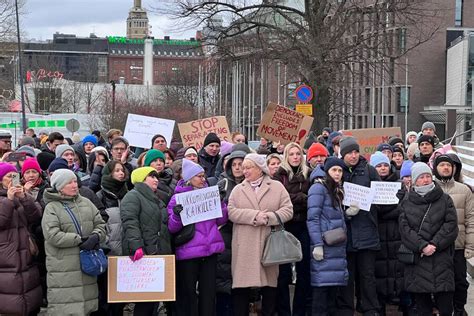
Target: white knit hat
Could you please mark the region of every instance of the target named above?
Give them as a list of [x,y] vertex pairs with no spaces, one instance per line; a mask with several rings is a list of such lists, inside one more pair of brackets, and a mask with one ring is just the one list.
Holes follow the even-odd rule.
[[269,173],[268,167],[267,167],[266,163],[266,159],[261,155],[253,153],[251,153],[246,155],[244,160],[250,160],[255,163],[256,166],[263,171],[263,173],[268,175]]

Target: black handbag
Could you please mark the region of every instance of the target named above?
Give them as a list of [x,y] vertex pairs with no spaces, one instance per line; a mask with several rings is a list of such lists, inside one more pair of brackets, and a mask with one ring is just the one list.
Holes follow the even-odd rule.
[[327,231],[322,234],[322,238],[326,245],[331,246],[338,245],[346,241],[347,240],[347,236],[345,230],[341,227],[338,228],[330,230]]
[[183,228],[177,233],[173,235],[173,238],[174,246],[177,247],[185,244],[193,239],[195,234],[195,224],[188,224],[190,225],[183,226]]

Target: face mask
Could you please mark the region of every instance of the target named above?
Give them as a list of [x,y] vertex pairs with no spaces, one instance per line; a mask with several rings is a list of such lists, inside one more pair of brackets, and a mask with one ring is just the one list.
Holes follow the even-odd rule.
[[435,184],[433,183],[423,186],[414,186],[414,191],[420,195],[420,196],[424,196],[430,192],[435,188]]

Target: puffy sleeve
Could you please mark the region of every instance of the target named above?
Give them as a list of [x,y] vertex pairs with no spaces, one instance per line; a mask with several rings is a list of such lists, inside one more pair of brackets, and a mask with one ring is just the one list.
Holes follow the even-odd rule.
[[322,215],[325,198],[325,194],[323,184],[317,183],[312,185],[309,191],[308,202],[308,209],[307,226],[311,241],[311,245],[318,246],[323,246],[322,234],[321,225],[321,215]]
[[133,190],[125,195],[120,205],[120,214],[122,225],[122,229],[123,239],[128,241],[131,252],[134,253],[138,249],[144,247],[144,242],[142,237],[142,233],[140,227],[139,217],[140,211],[140,202],[137,196]]
[[458,235],[459,230],[458,227],[457,213],[452,200],[450,196],[446,196],[447,202],[444,220],[444,222],[440,228],[432,238],[431,243],[435,245],[437,249],[441,250],[445,249],[454,243]]
[[61,230],[61,224],[58,217],[57,212],[58,207],[56,202],[50,202],[46,207],[43,215],[42,222],[42,228],[45,240],[47,242],[55,247],[60,248],[68,248],[78,246],[81,242],[81,236],[76,232],[65,232]]

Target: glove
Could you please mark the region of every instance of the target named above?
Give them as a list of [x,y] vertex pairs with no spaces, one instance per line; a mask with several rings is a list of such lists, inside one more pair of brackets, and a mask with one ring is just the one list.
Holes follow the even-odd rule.
[[312,253],[313,254],[313,258],[317,261],[320,261],[324,259],[324,251],[322,246],[315,246]]
[[83,240],[81,244],[79,244],[79,248],[82,250],[92,250],[96,248],[99,244],[99,237],[98,235],[94,233],[87,237],[82,237],[82,241]]
[[351,205],[346,211],[346,215],[349,216],[355,216],[359,213],[360,209],[357,205]]
[[131,260],[134,262],[140,260],[144,255],[143,250],[142,248],[138,248],[135,252],[133,257],[131,257]]
[[183,206],[180,204],[176,204],[173,208],[174,215],[175,214],[179,216],[182,211],[183,211]]
[[465,249],[465,253],[464,254],[466,259],[470,259],[474,257],[474,251],[470,249]]

